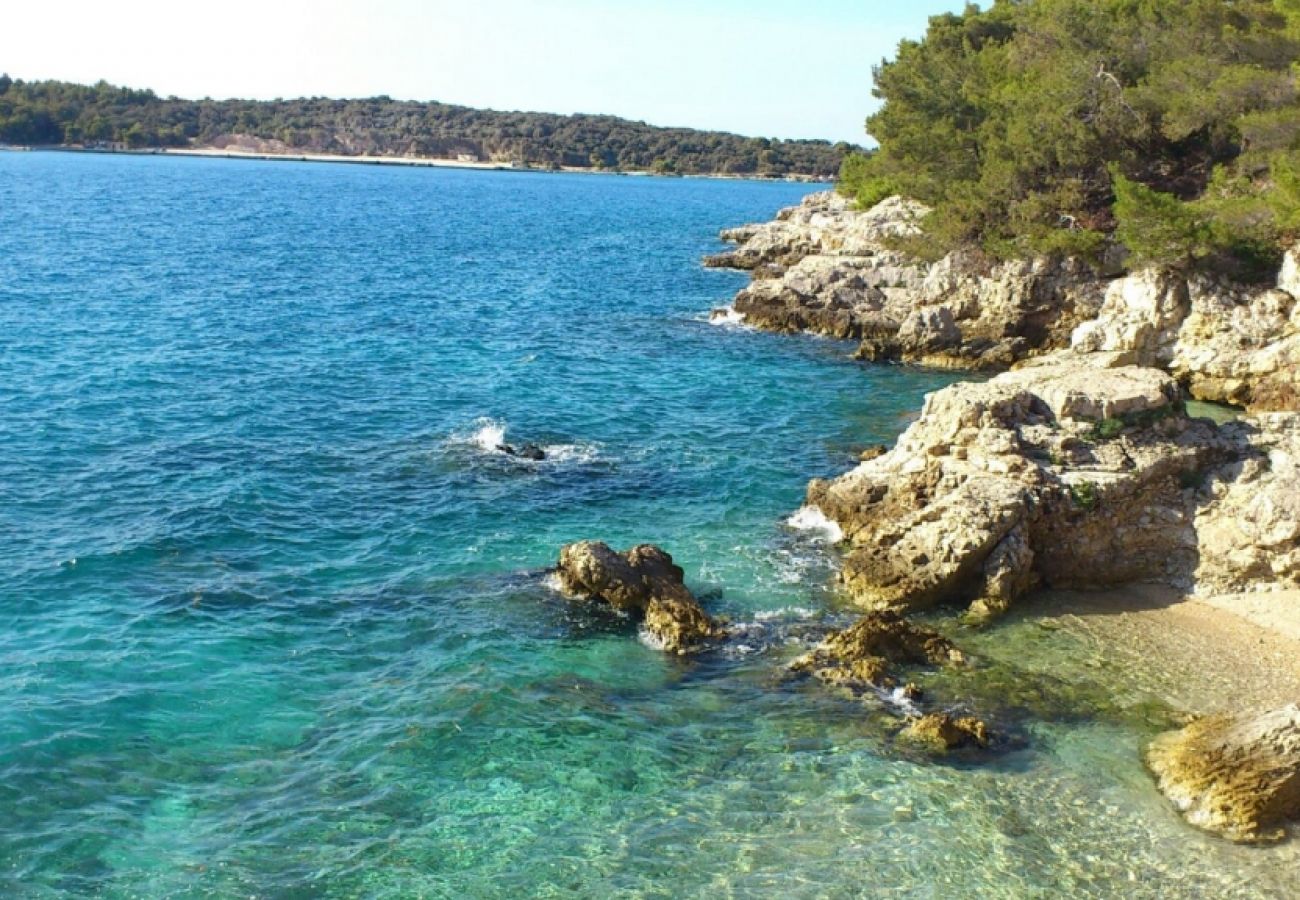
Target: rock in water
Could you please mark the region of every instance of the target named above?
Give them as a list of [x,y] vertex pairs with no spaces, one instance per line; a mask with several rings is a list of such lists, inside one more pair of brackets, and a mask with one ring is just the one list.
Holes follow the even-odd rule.
[[899,734],[902,738],[941,752],[970,748],[983,749],[990,747],[991,738],[987,725],[980,719],[973,717],[955,717],[946,713],[931,713],[911,720]]
[[793,661],[790,666],[793,671],[810,673],[828,684],[855,687],[873,686],[890,690],[898,685],[889,668],[890,664],[911,665],[957,665],[964,661],[964,655],[945,638],[936,632],[914,625],[894,611],[880,611],[869,614],[848,628],[831,634],[815,649]]
[[559,574],[563,587],[569,592],[607,603],[614,608],[643,620],[646,631],[668,652],[681,655],[695,649],[705,643],[725,636],[726,630],[703,610],[684,582],[684,572],[665,551],[652,545],[639,545],[621,554],[603,543],[586,541],[565,546],[560,553]]
[[1284,838],[1286,820],[1300,818],[1300,706],[1292,705],[1262,714],[1217,715],[1196,721],[1182,730],[1157,736],[1147,750],[1147,761],[1161,788],[1192,824],[1239,842],[1270,842]]
[[531,460],[532,461],[541,461],[546,459],[546,454],[539,446],[533,443],[528,443],[517,448],[508,444],[499,444],[496,449],[500,452],[513,457]]

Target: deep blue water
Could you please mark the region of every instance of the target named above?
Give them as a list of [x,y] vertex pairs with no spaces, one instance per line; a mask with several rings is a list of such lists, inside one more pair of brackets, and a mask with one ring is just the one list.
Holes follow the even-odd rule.
[[[689,896],[1032,895],[1057,885],[1077,895],[1151,883],[1165,866],[1217,895],[1251,895],[1254,862],[1188,831],[1152,794],[1134,759],[1141,735],[1109,727],[1044,732],[1037,748],[986,767],[937,766],[890,755],[844,700],[776,677],[798,642],[782,627],[838,614],[827,550],[784,524],[811,477],[843,471],[860,447],[893,438],[924,396],[954,376],[851,363],[844,344],[708,325],[707,310],[726,302],[744,278],[700,267],[720,227],[766,217],[810,190],[797,185],[30,153],[0,153],[0,895],[13,896]],[[575,606],[549,589],[543,572],[564,542],[584,538],[665,545],[712,608],[754,628],[754,640],[684,663],[641,644],[629,623]],[[482,447],[497,428],[511,441],[546,444],[552,460],[520,463]]]

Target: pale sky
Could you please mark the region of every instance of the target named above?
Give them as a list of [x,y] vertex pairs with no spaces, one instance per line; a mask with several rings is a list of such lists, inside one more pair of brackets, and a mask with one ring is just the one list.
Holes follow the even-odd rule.
[[0,70],[27,81],[49,78],[88,83],[102,80],[190,98],[360,97],[378,95],[507,110],[607,113],[661,125],[679,125],[772,137],[865,141],[861,123],[871,108],[871,66],[893,51],[901,37],[920,37],[929,15],[965,6],[952,0],[511,0],[368,0],[41,0],[8,4],[0,31]]

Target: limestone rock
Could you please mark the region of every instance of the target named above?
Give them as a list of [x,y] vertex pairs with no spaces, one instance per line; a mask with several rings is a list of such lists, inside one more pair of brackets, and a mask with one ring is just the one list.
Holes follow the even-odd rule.
[[1292,705],[1266,713],[1215,716],[1198,720],[1182,730],[1161,735],[1148,748],[1146,758],[1162,790],[1193,824],[1238,842],[1267,842],[1284,838],[1286,820],[1300,818],[1300,706]]
[[855,599],[868,608],[917,609],[940,603],[968,604],[979,618],[1001,613],[1039,581],[1055,587],[1093,587],[1140,579],[1189,580],[1197,558],[1193,521],[1195,502],[1186,483],[1234,455],[1238,445],[1206,422],[1185,417],[1174,381],[1162,372],[1134,367],[1096,368],[1066,356],[1053,365],[1038,365],[1007,373],[982,384],[958,384],[928,396],[920,417],[887,453],[830,482],[813,481],[806,500],[841,527],[848,543],[842,577]]
[[1224,435],[1239,449],[1234,460],[1206,474],[1206,490],[1209,496],[1196,512],[1195,525],[1199,563],[1196,572],[1197,591],[1204,593],[1234,593],[1263,589],[1300,587],[1300,413],[1262,415],[1225,426]]
[[[1300,304],[1292,295],[1281,290],[1250,290],[1197,278],[1190,285],[1191,309],[1181,326],[1170,364],[1171,371],[1187,384],[1192,395],[1200,399],[1245,406],[1258,411],[1300,410]],[[1279,282],[1292,284],[1285,270]],[[1294,259],[1295,250],[1286,258]]]
[[808,331],[861,342],[856,356],[870,361],[897,360],[948,368],[1004,369],[1066,348],[1081,356],[1107,357],[1112,366],[1158,367],[1170,371],[1196,398],[1250,407],[1252,411],[1300,411],[1300,244],[1287,252],[1275,288],[1256,288],[1150,267],[1116,279],[1115,259],[1096,266],[1072,259],[1030,258],[995,263],[972,251],[957,251],[930,265],[898,251],[895,239],[919,237],[925,207],[892,197],[869,210],[858,210],[838,194],[822,193],[780,213],[775,221],[724,231],[723,237],[739,246],[706,262],[751,270],[756,280],[738,296],[735,305],[755,327],[785,332]]
[[868,685],[888,689],[896,687],[898,682],[891,672],[891,664],[944,666],[964,663],[964,656],[953,644],[937,632],[914,625],[897,613],[883,611],[869,614],[848,628],[828,635],[815,649],[793,661],[790,666],[793,671],[810,673],[826,683],[860,688]]
[[1126,363],[1143,366],[1167,365],[1173,357],[1179,327],[1191,309],[1188,286],[1184,277],[1164,269],[1148,268],[1110,284],[1097,318],[1081,324],[1073,333],[1071,345],[1076,352],[1118,352],[1126,354]]
[[650,600],[645,610],[644,627],[658,645],[669,653],[682,655],[709,641],[726,637],[726,629],[706,614],[694,599],[656,596]]
[[752,270],[755,281],[738,295],[733,305],[755,327],[784,332],[807,331],[861,341],[859,357],[872,360],[899,359],[936,366],[998,368],[1039,353],[1068,346],[1071,330],[1100,309],[1105,286],[1094,269],[1078,261],[1039,259],[992,264],[976,253],[955,253],[930,266],[896,250],[894,239],[918,236],[926,208],[894,196],[863,212],[834,194],[818,194],[779,214],[774,222],[723,231],[723,238],[740,244],[735,250],[708,259],[705,264]]
[[568,545],[561,549],[558,573],[563,587],[566,591],[608,604],[618,610],[644,620],[644,626],[654,640],[670,653],[683,654],[725,634],[725,628],[705,613],[684,583],[684,572],[665,551],[652,545],[639,545],[621,554],[603,543],[586,541]]
[[939,752],[946,752],[969,748],[983,749],[989,747],[992,738],[986,723],[975,717],[955,717],[947,713],[931,713],[910,720],[899,736],[906,740],[917,743]]

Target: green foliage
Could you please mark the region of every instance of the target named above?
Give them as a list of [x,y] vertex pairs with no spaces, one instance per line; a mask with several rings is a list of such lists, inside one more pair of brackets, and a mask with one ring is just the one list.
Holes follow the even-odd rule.
[[2,76],[0,80],[0,143],[38,145],[122,143],[132,148],[210,146],[237,135],[277,143],[295,151],[347,155],[412,155],[453,159],[462,154],[541,167],[589,167],[629,171],[659,170],[679,174],[806,175],[829,179],[839,171],[842,159],[860,148],[823,141],[782,141],[679,128],[659,128],[614,117],[485,111],[436,103],[399,102],[386,97],[351,100],[315,98],[265,102],[236,100],[185,100],[101,83],[87,86],[57,82],[25,82]]
[[938,253],[974,243],[998,258],[1036,252],[1096,255],[1115,236],[1142,261],[1255,270],[1276,259],[1279,238],[1300,233],[1300,68],[1300,0],[995,0],[991,7],[933,17],[923,40],[901,42],[896,58],[875,69],[875,95],[885,103],[866,125],[881,147],[871,158],[845,160],[840,189],[868,206],[890,192],[907,194],[934,209],[926,224],[928,242]]
[[1098,507],[1100,498],[1098,486],[1094,483],[1086,481],[1071,485],[1069,489],[1071,498],[1076,507],[1086,511],[1093,511]]
[[1126,425],[1123,420],[1116,418],[1106,418],[1099,422],[1095,427],[1093,431],[1093,439],[1105,441],[1116,439],[1124,430]]
[[1186,262],[1207,255],[1211,241],[1211,229],[1207,220],[1190,204],[1182,202],[1172,194],[1156,191],[1146,185],[1126,179],[1115,166],[1112,173],[1115,196],[1114,212],[1117,223],[1116,236],[1133,254],[1136,262]]

